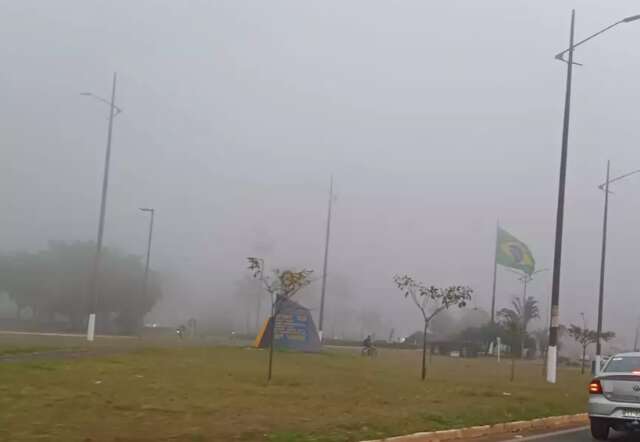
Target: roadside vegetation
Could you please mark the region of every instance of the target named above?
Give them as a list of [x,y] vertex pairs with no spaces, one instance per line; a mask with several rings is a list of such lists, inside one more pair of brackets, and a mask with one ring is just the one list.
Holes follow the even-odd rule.
[[122,340],[105,347],[121,345],[127,352],[74,358],[39,359],[0,363],[0,439],[18,442],[35,440],[136,441],[322,441],[327,442],[354,441],[413,432],[525,419],[583,411],[586,398],[585,380],[576,369],[560,369],[558,386],[545,383],[539,363],[521,362],[517,379],[509,383],[510,366],[507,360],[500,364],[490,358],[465,359],[434,356],[426,383],[415,377],[415,366],[421,362],[421,352],[413,350],[381,350],[378,359],[364,358],[354,349],[327,350],[320,354],[280,353],[273,363],[279,374],[268,385],[263,375],[268,351],[236,347],[183,346],[131,348],[132,343]]

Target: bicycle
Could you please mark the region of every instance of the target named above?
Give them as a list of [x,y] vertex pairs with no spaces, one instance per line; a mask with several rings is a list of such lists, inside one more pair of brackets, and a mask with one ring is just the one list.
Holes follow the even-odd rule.
[[361,353],[362,356],[365,356],[373,358],[377,357],[377,348],[372,346],[370,347],[366,347],[362,348]]

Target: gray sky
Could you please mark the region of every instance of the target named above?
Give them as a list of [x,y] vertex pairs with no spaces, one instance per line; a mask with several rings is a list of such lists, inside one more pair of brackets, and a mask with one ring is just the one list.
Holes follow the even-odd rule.
[[[158,209],[153,267],[180,273],[194,310],[226,296],[243,272],[245,256],[256,253],[256,241],[266,236],[273,244],[273,264],[306,266],[321,272],[328,180],[333,172],[337,189],[330,270],[349,276],[357,299],[384,313],[399,329],[409,331],[419,324],[419,316],[392,285],[391,276],[404,271],[432,284],[466,283],[475,288],[478,306],[488,307],[496,220],[531,247],[540,268],[552,266],[565,67],[552,56],[567,46],[570,8],[577,8],[577,38],[640,10],[636,1],[353,1],[170,1],[0,0],[0,130],[2,169],[0,176],[0,249],[44,248],[48,239],[86,240],[95,238],[106,131],[106,107],[78,94],[87,90],[107,97],[113,70],[119,72],[117,102],[125,111],[116,119],[105,242],[134,253],[144,253],[147,220],[136,208],[149,205]],[[575,57],[586,65],[576,69],[569,157],[561,315],[563,323],[580,322],[579,311],[586,311],[593,327],[597,292],[602,201],[597,185],[604,180],[605,161],[611,158],[613,175],[640,167],[638,112],[640,60],[636,55],[640,24],[623,25],[580,49]],[[640,177],[618,184],[612,202],[605,327],[629,333],[638,314],[637,283],[640,212],[636,209]],[[519,291],[514,275],[499,271],[499,307]],[[531,293],[543,300],[549,294],[551,274],[547,271],[531,284]]]

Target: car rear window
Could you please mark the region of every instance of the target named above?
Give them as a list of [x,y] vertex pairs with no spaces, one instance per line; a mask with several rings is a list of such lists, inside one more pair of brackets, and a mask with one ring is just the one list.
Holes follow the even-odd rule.
[[624,357],[620,356],[611,358],[605,368],[604,372],[629,372],[640,371],[640,357],[632,356],[634,357]]

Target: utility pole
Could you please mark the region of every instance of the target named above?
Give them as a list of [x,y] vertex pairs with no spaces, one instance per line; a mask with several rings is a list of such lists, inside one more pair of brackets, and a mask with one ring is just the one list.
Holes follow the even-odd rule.
[[495,316],[496,294],[497,267],[497,251],[498,237],[499,221],[496,224],[496,236],[494,252],[494,256],[493,279],[492,289],[491,310],[491,325],[495,324]]
[[[634,22],[640,20],[640,14],[623,18],[574,44],[575,10],[571,10],[570,43],[569,48],[557,54],[555,58],[567,64],[567,70],[564,113],[561,156],[557,212],[552,292],[552,302],[549,339],[549,348],[547,362],[547,382],[556,383],[557,359],[557,351],[559,320],[560,271],[561,259],[566,175],[568,141],[570,116],[571,86],[573,63],[573,56],[575,48],[621,24]],[[568,59],[564,60],[564,55],[568,53]]]
[[604,291],[606,256],[607,228],[608,222],[608,207],[609,195],[610,173],[610,162],[607,160],[606,181],[604,185],[604,202],[603,225],[601,252],[600,279],[599,284],[598,309],[596,340],[595,373],[597,376],[600,372],[601,355],[602,347],[601,340],[603,317]]
[[547,382],[556,384],[558,334],[559,320],[560,285],[563,229],[567,159],[570,116],[572,74],[573,64],[575,13],[572,9],[569,42],[564,110],[560,165],[556,225],[552,287],[551,311],[548,354],[547,352]]
[[[90,304],[90,312],[88,321],[87,336],[87,341],[93,341],[95,334],[96,313],[98,306],[98,282],[103,241],[103,237],[105,221],[110,162],[113,124],[114,116],[121,111],[116,107],[115,102],[117,74],[114,71],[113,78],[111,99],[109,103],[109,117],[104,169],[100,210],[96,248],[93,261],[91,277],[89,286]],[[82,95],[93,95],[88,93]]]
[[145,270],[144,277],[144,294],[147,295],[149,274],[150,260],[152,241],[153,229],[154,221],[155,209],[151,208],[141,208],[140,211],[147,212],[151,214],[149,228],[147,249]]
[[325,247],[322,279],[321,292],[321,302],[319,316],[319,336],[321,343],[323,339],[323,330],[324,310],[326,287],[328,260],[330,236],[333,196],[333,174],[330,179],[328,210],[326,228]]

